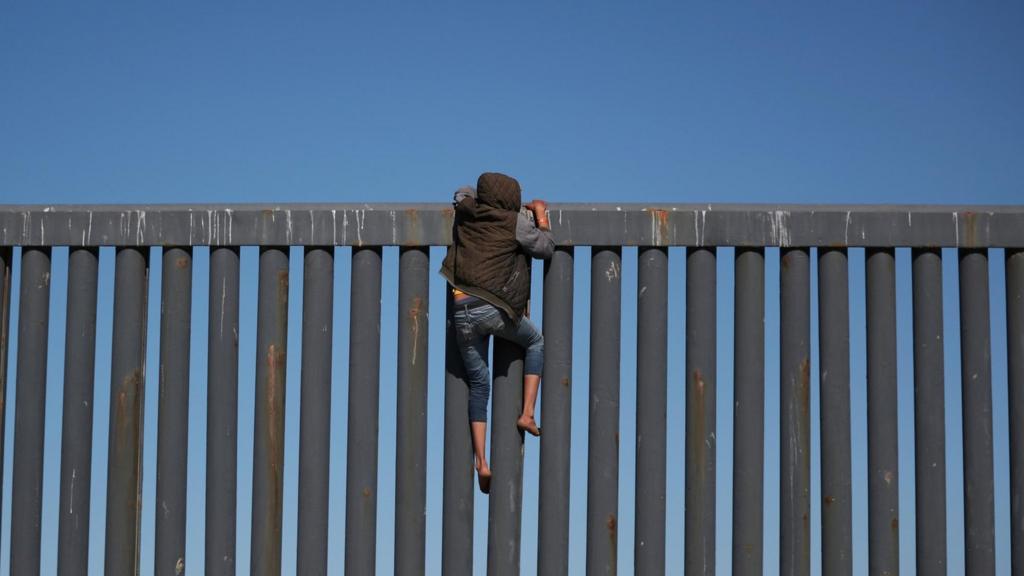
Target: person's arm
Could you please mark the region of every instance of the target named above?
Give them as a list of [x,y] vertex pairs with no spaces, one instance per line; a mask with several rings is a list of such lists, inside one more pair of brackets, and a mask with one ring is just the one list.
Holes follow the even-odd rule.
[[555,246],[553,235],[550,230],[542,229],[537,227],[527,214],[521,211],[518,215],[516,230],[516,239],[525,252],[530,256],[536,258],[545,259],[550,258],[553,253]]
[[460,187],[455,193],[453,200],[454,205],[457,212],[470,213],[472,212],[476,205],[476,190],[469,186]]

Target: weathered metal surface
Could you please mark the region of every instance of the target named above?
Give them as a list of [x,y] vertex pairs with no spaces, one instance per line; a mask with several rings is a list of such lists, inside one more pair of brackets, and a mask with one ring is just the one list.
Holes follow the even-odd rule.
[[939,250],[914,250],[912,258],[914,338],[915,437],[916,510],[916,556],[918,573],[926,576],[946,574],[946,492],[944,370],[942,296],[942,258]]
[[115,266],[112,357],[111,364],[110,411],[106,507],[105,574],[139,574],[140,537],[142,500],[142,460],[149,266],[149,249],[121,248],[117,250]]
[[297,574],[310,575],[323,575],[327,573],[328,549],[328,526],[332,365],[334,270],[334,249],[330,247],[306,247],[304,255],[302,317],[300,426],[297,550]]
[[1011,563],[1013,574],[1017,575],[1024,572],[1024,251],[1007,251],[1005,258],[1006,297],[1007,317],[1007,349],[1008,369],[1010,449],[1010,517]]
[[716,558],[715,550],[716,536],[715,526],[717,445],[716,430],[717,372],[717,275],[716,252],[714,248],[697,248],[688,250],[686,284],[686,374],[685,542],[685,573],[709,576],[715,574]]
[[811,540],[810,517],[810,387],[810,305],[809,250],[804,248],[782,250],[780,270],[781,299],[780,308],[781,327],[780,344],[781,429],[780,514],[780,574],[806,576],[810,574],[810,548]]
[[621,248],[617,247],[595,247],[592,252],[591,271],[590,330],[590,366],[587,492],[586,569],[588,576],[617,573],[618,555],[619,402],[620,394],[621,284]]
[[869,574],[899,574],[899,503],[897,358],[896,293],[896,266],[894,249],[870,249],[866,254],[865,276],[866,288],[868,464],[868,496]]
[[160,576],[180,576],[186,568],[185,554],[187,491],[187,468],[190,344],[190,330],[192,291],[192,247],[170,247],[163,250],[162,275],[159,389],[157,456],[155,575]]
[[543,433],[540,440],[538,551],[538,574],[569,574],[569,523],[571,436],[574,251],[572,247],[557,248],[550,260],[545,262],[543,308],[543,332],[545,340],[545,356],[541,400]]
[[397,475],[395,486],[395,576],[425,575],[427,433],[428,345],[429,282],[431,275],[429,252],[427,248],[402,248],[399,259],[398,334],[396,464]]
[[836,576],[852,575],[851,441],[849,292],[848,263],[846,250],[842,248],[830,249],[818,248],[818,284],[819,356],[821,459],[821,522],[822,572]]
[[516,421],[522,412],[523,396],[523,349],[514,343],[494,337],[491,434],[490,451],[490,463],[493,473],[488,501],[487,576],[518,576],[520,571],[523,481],[524,434],[516,428]]
[[637,377],[636,438],[634,572],[640,574],[661,574],[665,572],[667,397],[668,274],[669,262],[666,248],[640,248],[638,260],[637,309]]
[[16,386],[16,407],[14,429],[14,445],[11,519],[12,523],[10,569],[12,574],[39,574],[40,560],[43,464],[50,295],[51,251],[49,247],[22,249],[19,301],[18,348]]
[[[11,280],[13,264],[13,250],[6,246],[0,246],[0,446],[5,446],[7,382],[8,372],[9,334],[10,307],[11,301]],[[4,466],[4,458],[0,458],[0,478],[3,478]],[[2,505],[0,505],[0,512],[2,512]]]
[[442,544],[441,557],[442,573],[446,575],[473,574],[474,461],[468,417],[468,388],[462,359],[455,342],[455,336],[451,322],[452,297],[451,291],[446,289],[445,385],[442,524]]
[[353,248],[352,261],[351,308],[349,338],[349,376],[345,543],[345,574],[375,574],[378,458],[378,434],[381,291],[381,247]]
[[235,576],[236,523],[238,369],[239,311],[239,251],[237,247],[218,247],[210,249],[209,278],[208,362],[207,376],[206,467],[205,573],[209,576]]
[[[1024,247],[1024,206],[773,205],[739,204],[550,204],[549,215],[556,240],[562,245],[707,246],[852,246],[883,247],[896,246]],[[0,245],[109,245],[132,246],[155,245],[450,245],[453,214],[451,204],[373,204],[111,205],[0,205]]]
[[[1024,206],[850,206],[553,204],[549,215],[560,249],[546,266],[544,318],[548,349],[542,392],[539,573],[567,573],[572,331],[572,246],[593,244],[590,410],[586,571],[594,575],[617,571],[619,354],[621,247],[640,245],[638,299],[638,400],[635,571],[664,572],[664,341],[667,246],[690,246],[687,304],[686,572],[714,572],[714,437],[715,291],[713,246],[737,246],[733,569],[736,574],[761,573],[763,556],[764,246],[783,246],[781,330],[782,408],[781,573],[804,574],[810,570],[810,464],[809,248],[818,246],[822,461],[822,570],[832,575],[850,572],[848,280],[844,247],[867,246],[869,571],[895,573],[899,565],[894,246],[913,246],[917,566],[921,575],[946,572],[946,540],[942,280],[940,247],[959,247],[966,555],[968,573],[994,572],[994,546],[990,339],[986,253],[978,248],[1005,247],[1010,420],[1012,569],[1024,567],[1024,462],[1024,251]],[[235,574],[239,245],[263,245],[261,259],[251,572],[281,573],[283,430],[287,312],[287,246],[309,246],[304,299],[303,394],[300,442],[298,573],[325,572],[330,386],[331,247],[354,245],[352,337],[376,339],[351,343],[346,569],[355,574],[375,571],[381,245],[402,245],[399,305],[398,463],[403,472],[396,484],[395,566],[398,574],[425,572],[426,304],[429,261],[427,246],[449,244],[453,213],[449,204],[284,204],[221,206],[0,206],[0,403],[6,386],[12,246],[23,247],[22,328],[39,316],[40,258],[52,246],[70,245],[58,574],[81,574],[88,564],[88,524],[98,248],[117,245],[105,571],[138,574],[148,255],[150,246],[164,246],[155,573],[175,575],[184,568],[184,486],[188,425],[188,282],[191,246],[211,245],[207,459],[206,574]],[[36,326],[18,349],[32,356],[18,363],[11,572],[37,573],[45,387],[45,327]],[[488,565],[492,574],[519,570],[523,440],[511,423],[522,401],[519,350],[497,348]],[[472,573],[474,479],[468,426],[466,384],[450,332],[446,343],[445,446],[441,564],[444,574]]]
[[959,259],[960,339],[963,437],[965,548],[965,567],[968,575],[995,575],[995,532],[994,505],[991,343],[988,276],[989,272],[987,250],[960,250]]
[[97,313],[98,248],[77,248],[69,250],[67,303],[61,453],[59,528],[57,552],[57,571],[60,576],[85,575],[88,569],[89,517],[91,498],[92,443],[94,399],[95,345]]
[[286,374],[289,277],[289,256],[287,247],[264,247],[259,256],[255,405],[250,573],[259,576],[279,576],[281,572],[284,425]]
[[734,318],[734,390],[733,518],[732,572],[740,576],[755,576],[763,574],[763,492],[764,465],[765,301],[764,251],[760,248],[737,249],[735,253]]

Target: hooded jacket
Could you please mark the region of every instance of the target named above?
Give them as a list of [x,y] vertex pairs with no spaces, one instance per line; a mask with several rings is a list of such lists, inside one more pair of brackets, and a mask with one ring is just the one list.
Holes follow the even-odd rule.
[[504,311],[514,322],[518,322],[525,311],[530,289],[530,259],[520,246],[516,236],[516,229],[521,203],[521,191],[519,183],[515,179],[501,173],[483,173],[478,180],[475,200],[468,196],[457,204],[453,234],[453,243],[441,267],[441,273],[454,288],[483,299]]

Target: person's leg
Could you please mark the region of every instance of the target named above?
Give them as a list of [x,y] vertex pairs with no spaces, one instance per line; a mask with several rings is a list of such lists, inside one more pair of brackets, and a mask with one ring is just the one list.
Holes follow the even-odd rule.
[[489,487],[491,476],[491,472],[486,459],[485,454],[487,423],[484,421],[470,421],[471,434],[475,460],[475,466],[478,476],[478,481],[481,492],[485,494],[489,494]]
[[471,314],[459,311],[453,318],[457,344],[462,357],[469,388],[469,416],[475,464],[481,491],[488,494],[491,474],[486,457],[487,402],[489,398],[490,378],[487,363],[487,335],[478,333]]
[[517,421],[517,427],[535,436],[539,436],[541,432],[535,420],[535,409],[540,383],[543,366],[544,340],[541,333],[528,317],[523,317],[517,326],[507,325],[507,329],[496,335],[519,344],[525,351],[522,413]]

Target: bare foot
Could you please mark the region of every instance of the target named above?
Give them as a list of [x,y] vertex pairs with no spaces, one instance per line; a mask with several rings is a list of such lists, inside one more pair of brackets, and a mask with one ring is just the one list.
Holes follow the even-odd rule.
[[489,494],[490,484],[492,474],[489,468],[485,463],[481,466],[477,466],[476,468],[478,476],[478,480],[480,491],[485,494]]
[[536,437],[541,436],[541,430],[537,425],[535,419],[531,416],[521,415],[516,424],[518,429],[526,432]]

